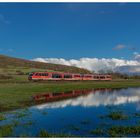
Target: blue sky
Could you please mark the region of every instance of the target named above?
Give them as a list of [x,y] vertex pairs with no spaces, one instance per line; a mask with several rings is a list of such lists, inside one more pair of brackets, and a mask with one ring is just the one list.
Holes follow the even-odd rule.
[[133,52],[139,52],[140,46],[140,3],[0,3],[0,54],[2,54],[29,59],[40,57],[52,58],[77,59],[84,57],[93,58],[123,58],[129,60],[133,58]]

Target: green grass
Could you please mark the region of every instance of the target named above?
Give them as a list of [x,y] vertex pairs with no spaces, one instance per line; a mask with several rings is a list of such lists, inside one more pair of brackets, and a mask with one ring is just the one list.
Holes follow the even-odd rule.
[[0,126],[0,137],[6,137],[11,136],[12,132],[13,132],[13,128],[14,128],[12,124],[8,124],[6,125]]
[[111,112],[111,113],[107,115],[107,117],[112,119],[113,120],[124,120],[128,119],[128,116],[122,113],[123,112],[119,112],[115,111],[117,112]]
[[54,138],[52,137],[57,138],[64,137],[62,138],[70,137],[74,137],[74,136],[70,134],[58,133],[56,134],[47,132],[47,131],[43,129],[39,132],[38,137],[45,137],[43,138],[47,137]]
[[31,120],[27,122],[20,124],[23,126],[30,126],[34,124],[36,124]]
[[28,81],[24,83],[14,83],[12,82],[0,83],[0,111],[13,110],[11,109],[23,108],[29,106],[34,105],[34,103],[32,100],[32,96],[38,94],[50,92],[57,92],[74,90],[79,89],[84,89],[103,88],[119,88],[136,87],[140,87],[140,81],[138,80],[121,80],[117,81],[88,81],[66,82],[62,81],[58,82],[53,81],[47,82],[28,82]]
[[100,116],[101,119],[108,118],[112,119],[113,120],[125,120],[129,118],[128,115],[125,114],[121,111],[113,111],[109,113],[110,114]]
[[136,136],[140,135],[140,125],[135,125],[137,126],[114,126],[110,128],[109,127],[108,133],[110,137],[120,137],[130,135]]
[[6,119],[5,115],[1,114],[0,115],[0,121],[6,120]]
[[28,116],[28,114],[20,112],[21,113],[17,113],[16,117],[18,118],[22,118]]
[[16,127],[20,125],[20,122],[19,121],[14,119],[15,120],[12,120],[14,127]]
[[18,120],[14,119],[12,120],[13,124],[14,127],[21,126],[30,126],[34,124],[36,123],[34,122],[31,120],[30,120],[26,122],[21,122]]
[[100,136],[104,134],[104,130],[100,128],[97,128],[92,130],[91,129],[90,134],[96,135],[99,135]]

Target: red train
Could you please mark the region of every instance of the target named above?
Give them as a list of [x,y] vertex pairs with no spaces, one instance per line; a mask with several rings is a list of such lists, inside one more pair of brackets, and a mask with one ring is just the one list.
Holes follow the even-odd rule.
[[64,80],[68,81],[69,80],[73,81],[82,80],[103,80],[108,81],[112,80],[112,79],[111,75],[105,74],[77,74],[69,73],[53,72],[32,72],[34,73],[30,73],[28,79],[31,80],[35,81],[44,80],[52,80],[57,81]]

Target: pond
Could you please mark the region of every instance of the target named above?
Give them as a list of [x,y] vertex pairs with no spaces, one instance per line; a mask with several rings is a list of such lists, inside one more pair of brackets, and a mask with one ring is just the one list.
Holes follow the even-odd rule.
[[40,99],[45,101],[40,104],[25,109],[21,109],[0,114],[0,137],[139,137],[140,135],[140,88],[127,88],[125,89],[102,89],[80,90],[68,92],[67,93],[63,92],[58,94],[54,93],[53,92],[49,98],[47,93],[40,96],[36,102],[40,102]]

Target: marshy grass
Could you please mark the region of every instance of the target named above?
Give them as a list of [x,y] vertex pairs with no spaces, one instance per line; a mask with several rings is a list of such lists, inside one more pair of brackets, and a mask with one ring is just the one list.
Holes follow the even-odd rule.
[[60,133],[54,134],[55,133],[50,133],[43,129],[43,130],[40,131],[38,135],[38,137],[51,137],[49,138],[58,137],[56,138],[62,137],[66,138],[67,137],[75,137],[73,135],[69,134]]
[[104,130],[100,128],[97,128],[92,130],[91,129],[90,134],[102,136],[104,134]]
[[140,125],[135,125],[137,126],[114,126],[108,129],[108,132],[109,136],[114,137],[120,137],[129,135],[130,137],[130,135],[133,136],[140,136]]
[[125,120],[129,118],[127,115],[120,111],[112,111],[114,112],[110,112],[108,115],[100,116],[101,119],[108,118],[112,119],[113,120]]
[[8,124],[6,125],[0,126],[0,137],[7,137],[12,135],[14,127],[13,124]]
[[0,114],[0,121],[6,120],[6,118],[4,114]]
[[26,138],[29,137],[27,138],[31,137],[27,134],[23,133],[24,134],[20,134],[18,137],[22,138]]
[[113,120],[124,120],[128,119],[128,116],[121,112],[111,112],[111,113],[107,115],[107,117],[112,119]]
[[31,120],[28,121],[23,123],[18,121],[19,120],[12,120],[13,124],[14,127],[21,126],[30,126],[34,124],[36,123]]
[[50,132],[49,134],[46,130],[42,130],[40,131],[38,136],[41,137],[51,137]]
[[16,118],[21,118],[31,115],[27,112],[23,111],[21,112],[17,112],[15,115]]
[[20,122],[16,120],[12,120],[14,126],[16,127],[20,125]]
[[36,123],[34,123],[34,122],[30,120],[30,121],[23,123],[22,126],[30,126]]

